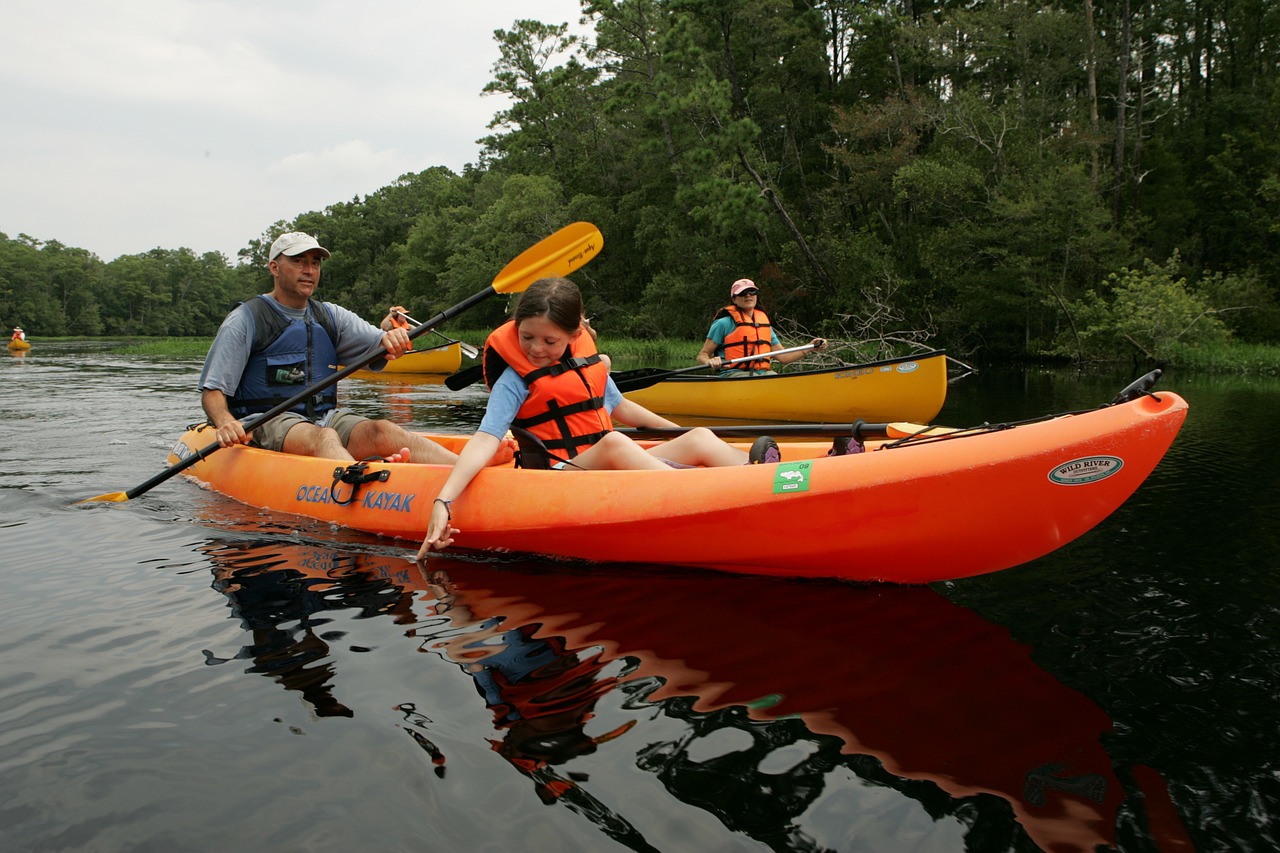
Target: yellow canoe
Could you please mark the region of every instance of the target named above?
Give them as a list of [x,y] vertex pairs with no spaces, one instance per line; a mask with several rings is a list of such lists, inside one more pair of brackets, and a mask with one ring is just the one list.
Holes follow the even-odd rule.
[[[429,349],[416,349],[396,359],[388,361],[380,374],[448,374],[456,372],[460,368],[462,355],[460,342],[456,341]],[[356,371],[356,377],[369,371]]]
[[11,340],[7,343],[7,348],[11,351],[26,351],[32,348],[29,342],[21,340]]
[[947,359],[944,351],[939,350],[913,356],[855,365],[751,377],[719,377],[707,375],[676,375],[641,389],[626,391],[625,373],[614,375],[624,396],[657,413],[700,417],[806,422],[848,422],[860,418],[871,422],[908,421],[927,423],[937,416],[945,402],[947,387]]

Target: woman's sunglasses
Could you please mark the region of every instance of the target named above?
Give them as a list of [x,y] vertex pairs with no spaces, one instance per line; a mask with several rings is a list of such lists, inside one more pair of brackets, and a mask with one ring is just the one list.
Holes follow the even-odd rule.
[[736,296],[754,296],[758,295],[758,289],[747,289],[739,292]]

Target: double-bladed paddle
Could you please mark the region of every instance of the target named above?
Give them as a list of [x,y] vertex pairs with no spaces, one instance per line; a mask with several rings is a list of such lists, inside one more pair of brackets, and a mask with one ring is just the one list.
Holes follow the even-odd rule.
[[[602,235],[594,225],[586,222],[577,222],[563,228],[532,246],[506,265],[489,286],[412,329],[409,333],[410,340],[434,329],[434,327],[496,294],[521,292],[539,278],[567,275],[593,259],[603,245]],[[258,416],[247,418],[244,425],[249,432],[386,355],[385,348],[378,346],[333,374],[317,382]],[[103,494],[80,502],[124,502],[142,494],[219,450],[221,445],[215,441],[128,491]]]
[[[620,391],[625,392],[640,390],[651,386],[673,375],[689,372],[708,369],[708,365],[700,364],[690,367],[674,369],[652,368],[639,368],[613,374],[612,377]],[[459,390],[483,379],[483,365],[474,365],[447,376],[444,384],[452,390]],[[768,357],[797,352],[804,352],[814,349],[813,343],[767,353]],[[741,357],[722,362],[722,367],[738,363],[754,361],[762,358],[765,354]]]
[[[823,438],[854,437],[863,440],[870,438],[892,438],[918,434],[931,428],[925,425],[902,423],[869,423],[858,421],[853,423],[839,424],[811,423],[710,425],[703,428],[722,438],[754,438],[762,435]],[[670,439],[700,427],[638,428],[625,427],[615,430],[634,439]]]
[[460,370],[446,377],[443,383],[451,390],[460,390],[473,384],[483,379],[483,364],[481,363]]

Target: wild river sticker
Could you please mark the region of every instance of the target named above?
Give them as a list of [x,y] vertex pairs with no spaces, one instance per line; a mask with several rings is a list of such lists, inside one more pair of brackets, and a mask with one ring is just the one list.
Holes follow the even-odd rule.
[[1124,463],[1122,459],[1112,456],[1091,456],[1077,459],[1061,464],[1051,470],[1048,475],[1051,482],[1061,485],[1072,486],[1089,484],[1105,479],[1120,471]]
[[812,463],[810,460],[790,463],[779,463],[775,473],[773,489],[774,494],[809,491],[809,480]]

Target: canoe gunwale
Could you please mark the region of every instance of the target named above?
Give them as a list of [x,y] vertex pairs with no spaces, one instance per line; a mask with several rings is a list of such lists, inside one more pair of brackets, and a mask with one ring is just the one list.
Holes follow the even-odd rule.
[[[939,357],[947,358],[944,350],[935,350],[914,355],[877,361],[790,371],[770,375],[742,376],[725,376],[694,374],[681,374],[662,379],[658,384],[677,383],[698,383],[713,382],[718,383],[765,382],[804,377],[816,377],[853,370],[871,369],[917,361],[929,360]],[[625,377],[625,371],[618,375]]]

